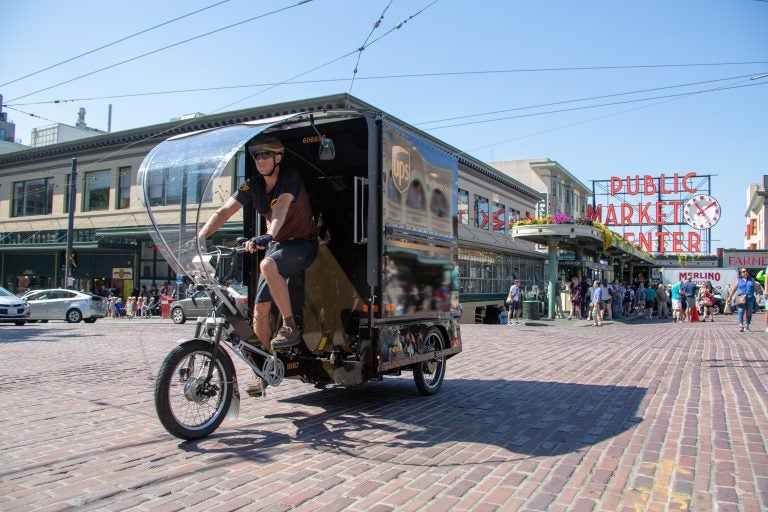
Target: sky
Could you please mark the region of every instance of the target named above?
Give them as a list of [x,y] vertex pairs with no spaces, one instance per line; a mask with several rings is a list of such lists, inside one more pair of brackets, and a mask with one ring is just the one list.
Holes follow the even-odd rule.
[[591,189],[592,181],[627,176],[686,174],[712,175],[712,194],[722,205],[722,218],[712,230],[712,248],[744,248],[748,186],[768,173],[768,22],[768,0],[649,0],[642,2],[546,0],[310,0],[181,0],[119,2],[31,0],[27,2],[0,0],[4,47],[0,55],[0,88],[5,112],[16,125],[16,138],[29,144],[31,129],[55,122],[75,125],[79,108],[85,108],[87,125],[106,131],[109,108],[112,104],[112,132],[160,123],[193,111],[207,114],[347,92],[484,161],[549,157]]

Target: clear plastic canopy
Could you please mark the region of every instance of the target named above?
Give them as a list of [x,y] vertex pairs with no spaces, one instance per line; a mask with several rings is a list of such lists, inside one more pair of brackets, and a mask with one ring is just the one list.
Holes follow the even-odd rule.
[[216,181],[232,158],[248,141],[274,124],[291,116],[272,118],[267,123],[235,125],[173,137],[161,143],[146,156],[139,169],[138,180],[143,196],[143,201],[153,227],[151,237],[161,253],[177,274],[194,277],[198,280],[213,280],[213,268],[206,263],[205,240],[197,240],[196,235],[207,219],[201,211],[222,205],[226,198],[216,191]]

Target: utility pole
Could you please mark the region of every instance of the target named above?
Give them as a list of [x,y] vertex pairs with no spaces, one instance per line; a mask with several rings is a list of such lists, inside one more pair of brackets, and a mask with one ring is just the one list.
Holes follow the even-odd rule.
[[65,277],[64,288],[68,288],[72,270],[73,240],[74,212],[76,203],[77,163],[77,159],[73,158],[70,179],[68,186],[69,192],[67,241],[67,245],[65,259]]

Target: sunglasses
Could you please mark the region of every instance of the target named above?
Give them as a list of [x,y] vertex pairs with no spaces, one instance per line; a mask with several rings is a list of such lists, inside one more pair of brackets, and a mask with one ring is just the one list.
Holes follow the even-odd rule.
[[273,151],[262,151],[264,152],[260,152],[252,154],[253,158],[257,160],[262,159],[268,159],[272,158],[275,154]]

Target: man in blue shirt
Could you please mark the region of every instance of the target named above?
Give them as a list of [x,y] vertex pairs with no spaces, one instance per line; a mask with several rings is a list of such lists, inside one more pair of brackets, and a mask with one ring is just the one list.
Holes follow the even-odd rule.
[[681,301],[684,295],[686,303],[686,318],[688,322],[692,322],[693,307],[695,307],[696,289],[696,285],[691,280],[688,276],[685,281],[682,283],[680,291]]

